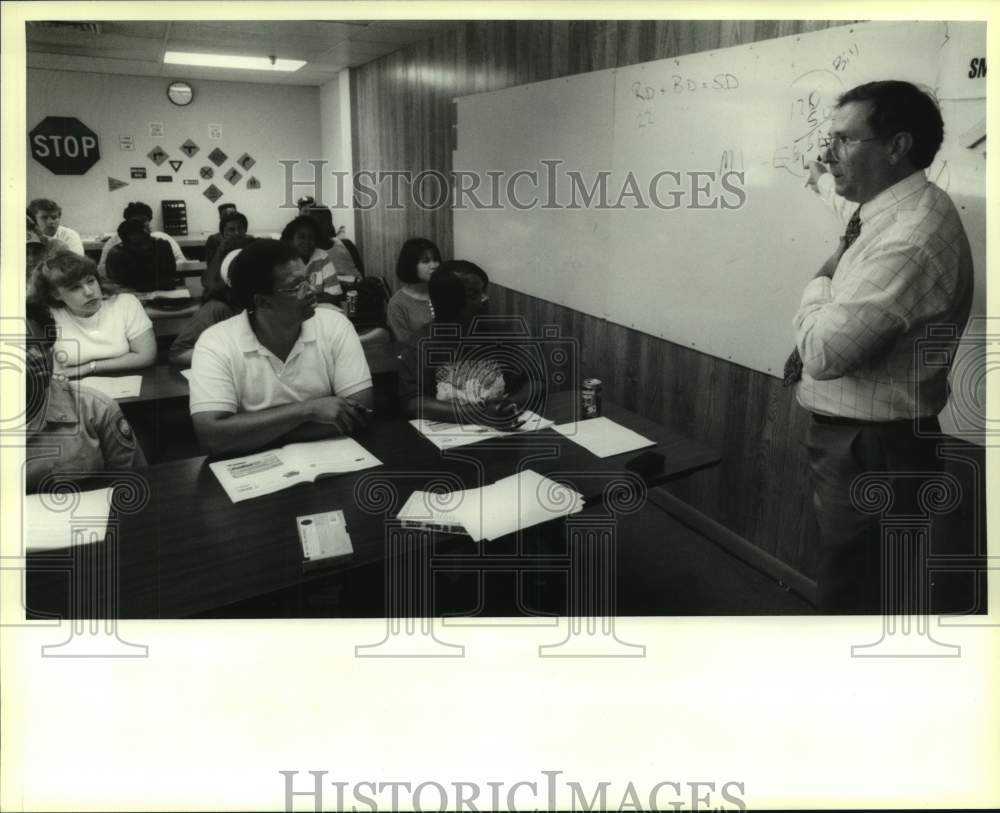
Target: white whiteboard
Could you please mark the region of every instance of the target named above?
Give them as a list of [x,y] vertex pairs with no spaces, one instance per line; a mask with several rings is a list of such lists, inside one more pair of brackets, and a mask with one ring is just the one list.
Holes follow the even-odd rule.
[[[570,198],[566,175],[557,168],[555,184],[548,184],[549,168],[541,162],[553,159],[588,171],[611,168],[612,131],[608,124],[613,101],[614,77],[610,70],[521,86],[460,99],[457,110],[458,144],[452,160],[454,172],[468,171],[488,181],[488,172],[502,173],[502,181],[495,187],[502,205],[495,209],[464,208],[455,208],[455,257],[479,262],[496,282],[545,300],[603,317],[606,312],[606,277],[612,261],[606,223],[585,209],[545,208],[554,193],[553,203]],[[482,187],[475,195],[486,204],[494,202],[493,189]],[[516,172],[537,172],[537,184],[526,176],[513,177]],[[535,199],[538,205],[520,209]],[[514,177],[513,190],[505,188]]]
[[[843,226],[804,185],[803,158],[816,156],[837,96],[855,85],[877,79],[904,79],[933,90],[940,100],[946,128],[945,143],[927,175],[949,192],[959,209],[972,245],[976,276],[975,314],[984,314],[986,269],[985,140],[970,150],[961,138],[985,123],[985,77],[970,77],[970,59],[985,56],[986,28],[984,23],[894,22],[858,24],[459,98],[456,171],[543,169],[541,159],[562,159],[557,186],[565,194],[567,168],[591,177],[608,170],[612,202],[631,174],[648,205],[650,180],[659,172],[678,172],[681,176],[660,176],[660,201],[669,204],[672,190],[687,192],[678,209],[639,208],[627,199],[625,208],[615,209],[455,211],[455,255],[481,263],[497,283],[778,377],[793,341],[792,319],[806,283],[834,248]],[[688,172],[742,171],[745,204],[715,181],[697,203],[716,197],[718,208],[694,209]]]

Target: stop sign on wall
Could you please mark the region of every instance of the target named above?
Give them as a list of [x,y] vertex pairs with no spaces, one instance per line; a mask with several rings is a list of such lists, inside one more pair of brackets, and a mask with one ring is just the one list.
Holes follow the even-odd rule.
[[76,118],[50,116],[43,119],[29,134],[30,149],[33,158],[57,175],[83,175],[100,159],[98,137],[92,130]]

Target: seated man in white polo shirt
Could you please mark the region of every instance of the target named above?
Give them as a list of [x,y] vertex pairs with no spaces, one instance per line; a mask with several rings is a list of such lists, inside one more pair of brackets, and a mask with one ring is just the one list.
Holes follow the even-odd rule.
[[373,401],[371,376],[360,341],[350,321],[340,312],[316,308],[316,293],[306,274],[305,267],[290,245],[263,238],[244,248],[229,271],[234,296],[246,310],[205,330],[195,346],[190,377],[190,410],[198,441],[212,455],[233,455],[272,445],[350,434],[366,427]]

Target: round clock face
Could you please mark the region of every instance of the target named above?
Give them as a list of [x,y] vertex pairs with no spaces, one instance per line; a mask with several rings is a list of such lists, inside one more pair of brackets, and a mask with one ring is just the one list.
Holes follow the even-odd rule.
[[168,99],[177,106],[184,106],[190,104],[193,99],[193,90],[190,84],[181,81],[171,82],[167,90]]

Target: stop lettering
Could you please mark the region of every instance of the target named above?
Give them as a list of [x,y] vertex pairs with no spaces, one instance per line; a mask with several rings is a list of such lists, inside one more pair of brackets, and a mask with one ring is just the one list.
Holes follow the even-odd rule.
[[29,134],[30,149],[32,157],[55,174],[64,175],[83,175],[100,159],[98,135],[76,118],[50,116],[42,120]]

